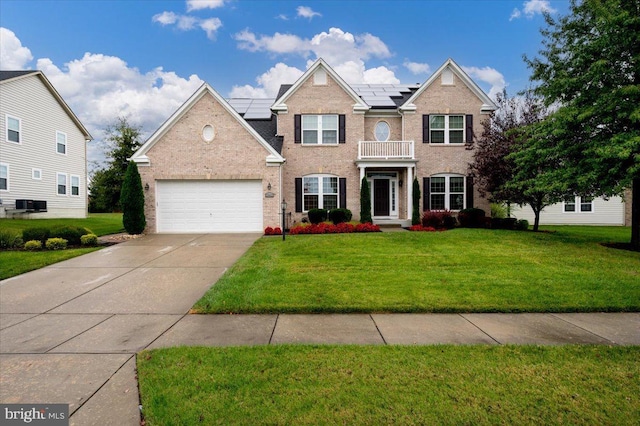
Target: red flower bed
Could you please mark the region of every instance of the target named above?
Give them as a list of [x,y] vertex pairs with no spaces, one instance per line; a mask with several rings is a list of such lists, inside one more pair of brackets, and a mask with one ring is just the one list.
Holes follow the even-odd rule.
[[267,235],[281,235],[282,233],[282,231],[280,227],[273,228],[271,227],[267,227],[264,232],[266,236]]
[[410,231],[423,232],[433,232],[437,231],[437,229],[433,227],[427,226],[427,227],[420,225],[414,225],[409,228]]
[[322,222],[324,223],[314,224],[306,226],[294,226],[289,231],[289,235],[310,234],[319,234],[342,233],[365,232],[380,232],[380,229],[378,225],[374,225],[370,223],[360,224],[355,225],[348,223],[340,223],[336,225]]

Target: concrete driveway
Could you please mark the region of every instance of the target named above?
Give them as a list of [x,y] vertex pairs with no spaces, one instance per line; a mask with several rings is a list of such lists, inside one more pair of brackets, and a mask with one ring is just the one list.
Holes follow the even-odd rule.
[[0,403],[69,403],[70,423],[80,425],[101,424],[138,425],[140,421],[135,372],[135,353],[147,347],[188,313],[190,308],[223,273],[259,238],[261,234],[146,235],[145,236],[0,282]]

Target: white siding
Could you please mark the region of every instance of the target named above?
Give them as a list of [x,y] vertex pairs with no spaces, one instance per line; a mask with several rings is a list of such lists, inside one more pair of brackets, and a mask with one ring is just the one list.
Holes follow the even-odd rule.
[[[7,209],[13,209],[16,199],[47,200],[48,213],[31,214],[29,218],[62,217],[86,217],[87,200],[86,143],[82,132],[36,74],[14,80],[1,82],[0,91],[0,161],[10,165],[10,192],[0,191],[1,206],[0,215]],[[57,196],[56,177],[57,173],[80,176],[80,196],[70,196],[70,185],[67,196]],[[6,114],[19,118],[21,122],[21,144],[6,141]],[[56,130],[67,134],[67,153],[63,155],[56,152]],[[41,169],[41,180],[32,179],[33,168]]]
[[[563,203],[554,204],[543,209],[540,216],[540,224],[546,224],[551,225],[555,224],[592,225],[625,225],[625,205],[623,201],[620,197],[612,197],[607,200],[600,198],[593,199],[593,211],[589,212],[564,212]],[[512,207],[512,216],[521,219],[527,219],[532,225],[534,220],[534,215],[532,209],[527,205],[520,208],[516,207]],[[580,206],[577,206],[578,211]]]

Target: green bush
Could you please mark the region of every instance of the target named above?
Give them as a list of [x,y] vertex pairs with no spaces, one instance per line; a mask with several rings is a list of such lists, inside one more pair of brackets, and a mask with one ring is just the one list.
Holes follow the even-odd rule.
[[424,228],[447,229],[452,229],[456,226],[457,221],[450,211],[446,210],[441,211],[427,210],[423,213],[421,221]]
[[97,235],[90,233],[91,234],[86,234],[80,237],[82,247],[83,246],[97,246],[98,244],[98,239]]
[[458,221],[461,227],[468,228],[477,228],[485,226],[485,211],[481,209],[477,208],[469,208],[461,210],[458,215]]
[[34,251],[43,249],[42,248],[42,242],[38,240],[29,240],[31,241],[27,241],[24,245],[24,248],[29,251]]
[[352,217],[352,213],[349,209],[345,209],[339,208],[341,209],[333,209],[328,212],[328,216],[334,225],[338,225],[337,224],[351,221]]
[[414,178],[412,189],[412,199],[413,203],[412,212],[412,225],[419,225],[421,222],[420,205],[420,201],[421,195],[420,186],[417,178]]
[[518,220],[516,223],[515,229],[525,231],[529,229],[529,224],[528,220],[524,219],[520,219],[522,220]]
[[50,228],[46,227],[30,227],[32,228],[27,228],[23,230],[22,235],[23,240],[26,241],[37,240],[44,244],[49,237],[50,239]]
[[61,238],[50,238],[46,241],[45,245],[48,250],[63,250],[67,248],[67,243],[69,242],[65,239]]
[[327,220],[327,210],[323,209],[310,209],[308,213],[309,221],[313,224],[318,224]]
[[360,213],[360,223],[373,223],[371,212],[371,203],[370,188],[366,177],[363,177],[361,182],[360,201],[361,208]]
[[83,227],[73,226],[59,226],[53,228],[50,233],[49,238],[61,238],[67,240],[68,244],[73,245],[81,245],[81,236],[92,233],[91,231]]
[[491,206],[491,218],[494,218],[503,219],[507,217],[507,209],[505,205],[496,203],[491,203],[490,208]]
[[140,175],[136,163],[130,160],[121,189],[120,202],[123,212],[123,224],[126,231],[130,234],[141,234],[144,230],[146,226],[146,220],[144,212],[144,194]]
[[0,230],[0,249],[7,249],[18,248],[22,246],[23,240],[20,235],[19,231],[15,231],[8,229],[10,230]]

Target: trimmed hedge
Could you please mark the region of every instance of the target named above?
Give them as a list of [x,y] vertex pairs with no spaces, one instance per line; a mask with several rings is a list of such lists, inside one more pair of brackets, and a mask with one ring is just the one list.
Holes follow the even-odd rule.
[[310,209],[308,212],[309,221],[313,224],[318,224],[327,220],[327,212],[329,212],[325,209]]
[[436,211],[428,210],[423,213],[422,220],[422,225],[424,228],[447,229],[453,229],[455,226],[457,221],[450,211],[445,210],[443,211]]
[[98,244],[98,239],[97,235],[91,233],[89,234],[81,235],[80,240],[82,246],[97,246]]
[[24,245],[25,250],[32,251],[41,250],[42,248],[42,242],[38,240],[29,240],[31,241],[27,241]]
[[330,221],[335,225],[346,222],[350,222],[352,218],[352,212],[348,209],[338,208],[340,209],[333,209],[328,212],[328,216]]
[[458,220],[461,227],[468,228],[479,228],[485,226],[485,211],[481,209],[477,208],[470,208],[461,210],[458,214]]
[[62,238],[50,238],[46,241],[45,245],[48,250],[63,250],[67,248],[67,240],[66,240]]
[[52,238],[61,238],[67,240],[68,245],[81,245],[81,237],[84,235],[91,234],[91,231],[86,228],[82,227],[74,226],[61,226],[51,229],[49,237]]
[[46,240],[50,238],[50,234],[51,232],[50,228],[44,227],[33,227],[31,228],[27,228],[22,231],[23,240],[28,241],[35,240],[39,241],[44,244]]

